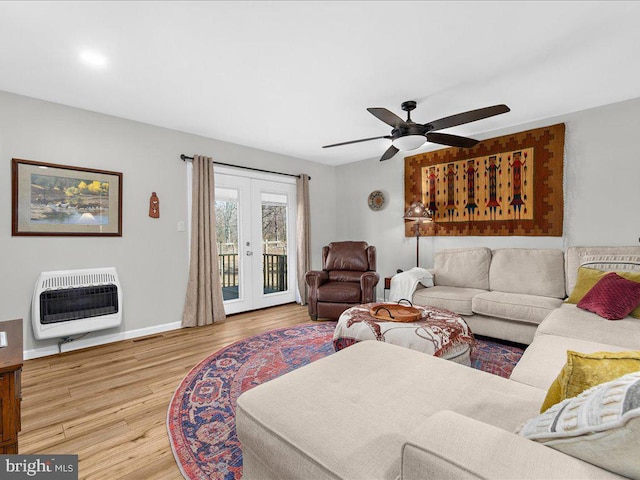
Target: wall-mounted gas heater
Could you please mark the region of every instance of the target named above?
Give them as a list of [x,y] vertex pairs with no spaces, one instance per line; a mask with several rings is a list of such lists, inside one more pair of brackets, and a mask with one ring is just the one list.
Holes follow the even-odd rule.
[[35,339],[65,338],[70,336],[120,326],[122,319],[122,292],[117,273],[114,267],[92,269],[42,272],[35,286],[32,303],[32,325]]

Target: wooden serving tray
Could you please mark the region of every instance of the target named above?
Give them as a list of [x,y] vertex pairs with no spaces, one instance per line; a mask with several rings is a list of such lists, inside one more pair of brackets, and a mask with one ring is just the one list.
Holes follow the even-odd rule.
[[369,312],[372,317],[380,320],[394,322],[404,322],[402,323],[414,322],[418,320],[422,317],[421,311],[414,307],[410,306],[395,304],[388,304],[377,304],[370,308]]

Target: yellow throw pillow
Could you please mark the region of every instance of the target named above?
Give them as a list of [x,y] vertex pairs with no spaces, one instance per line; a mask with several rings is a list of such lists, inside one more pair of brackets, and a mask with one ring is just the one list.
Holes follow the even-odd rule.
[[575,286],[568,298],[567,297],[566,303],[577,304],[600,279],[608,272],[585,267],[579,267]]
[[568,350],[567,355],[567,362],[556,379],[551,385],[541,408],[541,413],[562,400],[574,397],[586,390],[599,384],[614,380],[629,373],[640,371],[640,351],[610,352],[598,352],[587,354]]
[[[584,267],[579,267],[575,287],[565,302],[568,303],[577,304],[596,283],[605,275],[611,272]],[[626,279],[640,283],[640,272],[628,271],[616,271],[616,273]],[[628,315],[640,319],[640,304]]]

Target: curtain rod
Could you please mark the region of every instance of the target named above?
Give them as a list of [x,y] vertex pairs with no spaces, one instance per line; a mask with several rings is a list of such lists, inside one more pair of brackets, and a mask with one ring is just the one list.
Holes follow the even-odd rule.
[[[250,167],[243,166],[230,164],[226,163],[213,161],[212,164],[232,167],[249,170],[272,174],[282,175],[289,176],[297,178],[300,178],[300,175],[272,171]],[[190,157],[184,154],[180,154],[180,159],[184,161],[189,160],[193,160],[193,157]],[[308,178],[311,180],[311,177]]]

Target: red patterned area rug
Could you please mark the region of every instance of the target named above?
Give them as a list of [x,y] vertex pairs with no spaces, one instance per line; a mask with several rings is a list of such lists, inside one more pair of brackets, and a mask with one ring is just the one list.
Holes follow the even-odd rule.
[[[236,480],[242,477],[242,456],[241,447],[235,431],[235,416],[236,400],[242,392],[316,360],[334,353],[332,339],[336,322],[321,322],[278,329],[241,340],[209,356],[192,369],[178,387],[170,403],[167,419],[167,429],[175,458],[184,477],[189,480],[204,479]],[[522,349],[512,346],[502,345],[479,337],[471,356],[472,367],[505,377],[509,375],[522,354]]]

